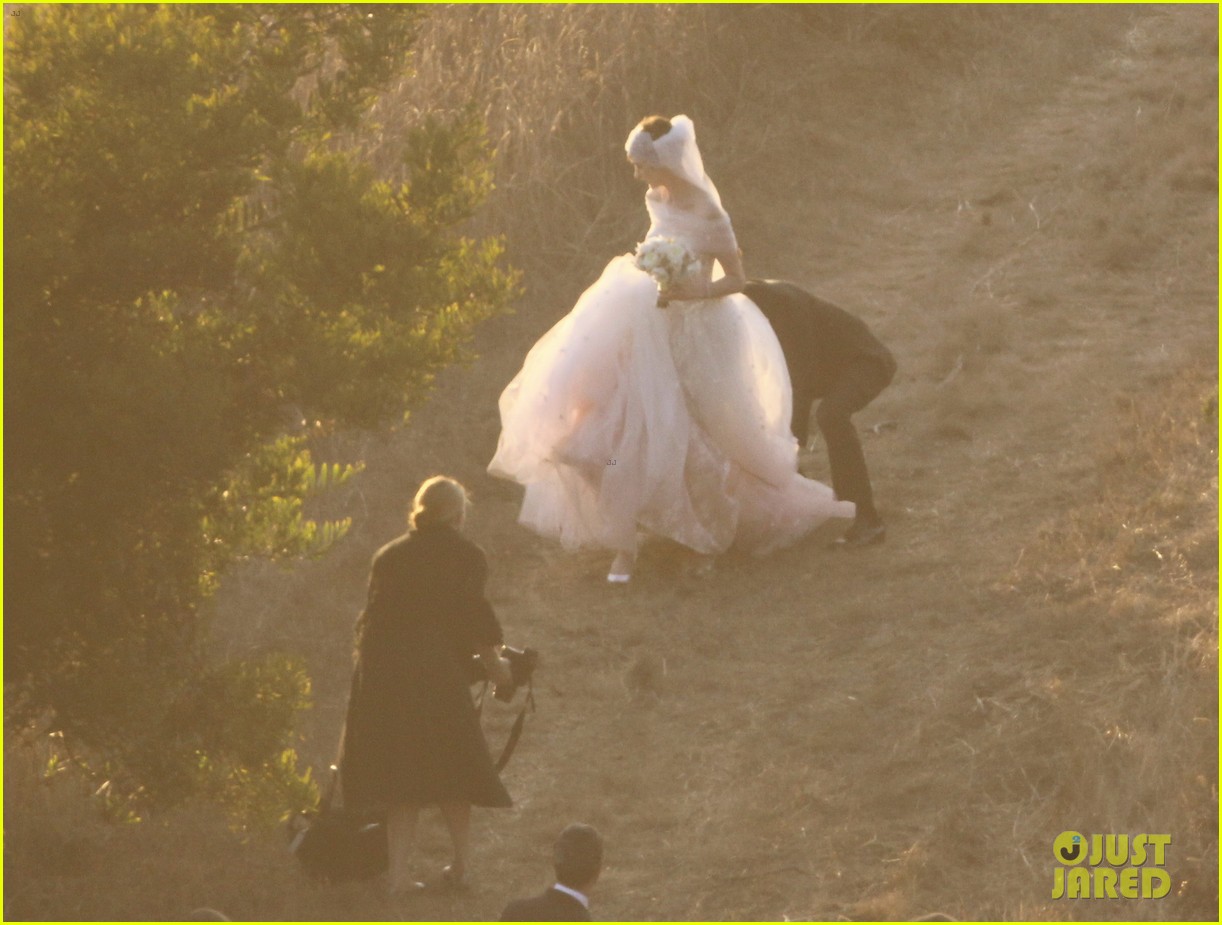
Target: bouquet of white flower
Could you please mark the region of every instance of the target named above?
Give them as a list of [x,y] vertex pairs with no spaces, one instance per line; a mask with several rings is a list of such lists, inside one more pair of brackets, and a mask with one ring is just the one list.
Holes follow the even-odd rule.
[[678,241],[669,237],[651,237],[637,245],[634,256],[635,266],[653,277],[662,295],[695,265],[696,261],[692,254]]

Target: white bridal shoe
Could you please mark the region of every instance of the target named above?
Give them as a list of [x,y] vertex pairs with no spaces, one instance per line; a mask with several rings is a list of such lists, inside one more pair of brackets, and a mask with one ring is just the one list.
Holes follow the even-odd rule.
[[606,580],[610,583],[617,584],[629,583],[635,560],[635,555],[624,551],[619,551],[613,561]]

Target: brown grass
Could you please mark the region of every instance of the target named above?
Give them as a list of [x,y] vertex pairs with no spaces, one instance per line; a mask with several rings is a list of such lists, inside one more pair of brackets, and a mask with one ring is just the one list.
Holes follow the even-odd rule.
[[1173,832],[1177,858],[1170,871],[1178,889],[1171,906],[1137,912],[1125,903],[1095,903],[1092,914],[1102,917],[1209,918],[1216,903],[1217,653],[1217,375],[1193,368],[1122,410],[1121,431],[1092,451],[1097,461],[1096,485],[1075,509],[1045,526],[1003,585],[1002,606],[1022,612],[1031,629],[1015,657],[1027,669],[1001,698],[1006,702],[979,761],[1001,750],[1016,757],[1024,772],[1009,790],[1016,799],[1038,794],[1043,812],[1050,806],[1084,832]]
[[[1217,411],[1216,10],[1203,7],[774,7],[454,7],[442,11],[417,62],[420,76],[386,99],[368,150],[387,170],[411,112],[483,102],[498,155],[497,196],[479,220],[506,233],[531,287],[515,318],[492,321],[479,336],[480,361],[440,377],[437,395],[399,432],[332,438],[318,458],[368,460],[367,470],[326,511],[354,517],[352,535],[327,559],[290,569],[254,565],[229,577],[216,604],[217,644],[230,653],[289,648],[311,663],[317,704],[303,724],[303,754],[318,767],[330,759],[346,695],[351,621],[361,606],[370,552],[401,528],[403,503],[422,477],[447,470],[471,485],[478,501],[468,530],[490,553],[492,597],[511,641],[543,649],[537,712],[505,777],[515,809],[476,815],[477,879],[469,894],[424,896],[405,913],[420,920],[495,919],[506,899],[545,885],[550,841],[565,822],[584,818],[608,835],[608,868],[594,902],[607,919],[899,919],[935,910],[978,919],[1216,919],[1217,908]],[[648,546],[631,589],[613,594],[601,580],[605,556],[566,553],[515,526],[520,491],[482,473],[497,436],[496,398],[531,342],[568,308],[593,271],[645,230],[639,197],[621,163],[625,130],[648,111],[691,113],[754,274],[791,277],[859,312],[899,355],[897,381],[858,418],[890,536],[886,546],[849,558],[807,544],[760,561],[725,556],[704,576],[695,557],[666,543]],[[5,918],[113,920],[172,918],[201,903],[262,920],[387,920],[398,914],[367,884],[327,889],[302,882],[276,833],[232,834],[208,807],[191,807],[135,828],[101,825],[69,779],[39,780],[38,748],[6,751]],[[1154,903],[1051,902],[1051,839],[1070,827],[1085,832],[1171,832],[1175,896]],[[445,835],[432,818],[423,826],[422,875],[445,863]],[[495,707],[487,721],[491,743],[503,741],[512,713]],[[826,479],[821,447],[806,463]]]
[[[637,100],[651,100],[654,108],[669,115],[685,109],[711,132],[734,118],[724,103],[738,104],[747,61],[729,54],[736,42],[728,16],[702,8],[597,6],[577,13],[563,7],[464,6],[433,17],[421,38],[413,73],[382,100],[373,116],[380,131],[368,145],[372,160],[392,173],[404,134],[424,113],[457,111],[475,101],[486,120],[496,161],[497,191],[479,222],[506,235],[515,244],[514,259],[533,273],[587,269],[609,247],[629,247],[635,242],[632,219],[640,217],[630,195],[632,180],[623,167],[623,140],[629,128],[643,116]],[[729,160],[747,155],[751,142],[721,147],[721,155]],[[709,67],[711,58],[729,62],[728,68]]]

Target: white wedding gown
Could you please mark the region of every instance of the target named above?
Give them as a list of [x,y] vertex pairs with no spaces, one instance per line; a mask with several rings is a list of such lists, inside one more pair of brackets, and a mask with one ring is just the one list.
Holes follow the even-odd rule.
[[[853,518],[854,504],[835,500],[830,487],[803,477],[797,472],[797,443],[790,430],[792,396],[787,367],[774,331],[756,305],[741,294],[706,300],[673,302],[659,309],[657,284],[626,255],[614,258],[574,308],[537,342],[499,401],[503,432],[488,471],[526,486],[520,523],[571,548],[592,545],[614,550],[635,550],[637,530],[671,539],[702,553],[722,553],[732,546],[758,554],[791,544],[830,518]],[[645,198],[651,219],[650,236],[675,237],[695,256],[718,251],[734,233],[719,203],[698,215],[675,207],[652,190]],[[717,262],[704,255],[693,272],[710,279]]]

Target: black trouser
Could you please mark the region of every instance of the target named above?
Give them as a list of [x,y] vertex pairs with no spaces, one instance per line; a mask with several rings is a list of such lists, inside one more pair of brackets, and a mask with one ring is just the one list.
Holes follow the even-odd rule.
[[[855,502],[858,516],[870,521],[878,518],[860,439],[850,417],[869,403],[889,384],[895,373],[895,362],[879,357],[862,357],[847,368],[831,387],[818,406],[815,417],[827,446],[833,488],[838,499]],[[794,431],[801,445],[805,445],[808,434],[811,397],[795,395]]]

